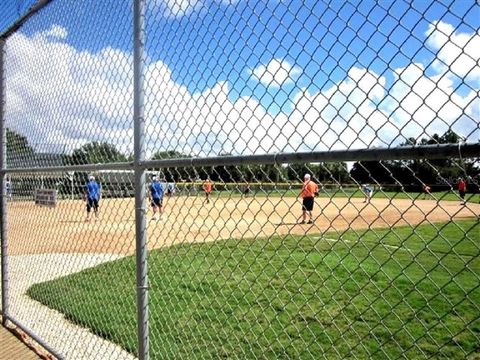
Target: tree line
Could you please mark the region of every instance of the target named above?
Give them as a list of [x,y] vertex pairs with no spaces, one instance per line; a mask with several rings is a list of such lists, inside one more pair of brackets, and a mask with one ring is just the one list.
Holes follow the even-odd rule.
[[[196,168],[191,167],[162,169],[161,175],[167,182],[176,182],[202,180],[209,178],[215,182],[240,182],[244,183],[267,182],[279,183],[286,182],[297,182],[302,179],[305,173],[309,173],[317,182],[325,184],[390,184],[398,189],[417,190],[424,184],[446,188],[454,182],[459,177],[463,177],[477,184],[480,171],[478,162],[474,159],[446,158],[429,160],[373,161],[354,162],[349,171],[346,163],[340,162],[276,165],[261,165],[219,166]],[[66,165],[76,165],[133,161],[133,155],[121,153],[112,143],[94,141],[79,147],[70,154],[61,154],[62,162]],[[7,159],[17,159],[34,156],[35,150],[29,143],[26,137],[7,128]],[[455,132],[449,130],[441,136],[436,134],[429,139],[424,138],[419,141],[411,138],[399,146],[458,143],[461,139]],[[156,151],[150,159],[169,159],[190,157],[189,155],[176,151]],[[76,177],[79,181],[88,174],[77,174]]]

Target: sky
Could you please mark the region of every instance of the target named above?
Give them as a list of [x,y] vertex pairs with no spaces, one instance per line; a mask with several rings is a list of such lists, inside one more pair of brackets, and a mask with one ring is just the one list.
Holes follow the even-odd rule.
[[2,0],[0,3],[0,32],[4,31],[27,11],[30,6],[36,1],[32,0]]
[[[453,130],[472,143],[480,140],[480,30],[480,5],[474,0],[448,1],[339,1],[147,0],[145,15],[145,113],[148,157],[157,151],[174,150],[191,155],[245,154],[396,146],[411,137],[418,139]],[[127,154],[133,150],[132,10],[130,1],[55,0],[8,39],[6,49],[6,118],[8,126],[25,136],[40,151],[70,151],[90,141],[108,141]],[[13,18],[30,4],[26,1],[6,0],[0,4],[1,12]]]

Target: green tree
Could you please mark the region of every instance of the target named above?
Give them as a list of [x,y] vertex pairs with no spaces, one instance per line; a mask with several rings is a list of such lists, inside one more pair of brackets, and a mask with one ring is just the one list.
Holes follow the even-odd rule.
[[66,162],[71,165],[90,164],[104,163],[121,162],[127,162],[127,156],[119,151],[114,145],[106,142],[94,142],[88,143],[73,151],[71,155],[66,156]]
[[168,150],[170,151],[158,151],[153,154],[151,158],[153,159],[151,160],[167,159],[180,158],[184,158],[188,156],[180,152],[172,150]]
[[33,154],[34,150],[29,143],[26,137],[6,127],[7,154],[17,153],[16,154],[22,153],[20,154]]
[[351,177],[358,183],[392,183],[393,181],[390,170],[387,163],[376,161],[363,161],[359,162],[355,162],[350,172]]
[[270,182],[277,183],[285,181],[286,175],[286,170],[283,166],[269,165],[255,165],[248,168],[248,170],[246,166],[238,167],[243,174],[247,175],[250,173],[253,175],[251,179],[245,179],[250,182],[254,181],[265,182]]
[[319,173],[317,175],[318,180],[322,182],[337,182],[341,184],[349,182],[351,181],[347,167],[344,162],[327,162],[325,163],[321,163],[318,168]]
[[[160,172],[160,176],[168,182],[194,181],[198,177],[196,173],[196,169],[189,167],[171,167],[167,168],[163,168]],[[178,151],[172,150],[167,151],[159,151],[155,152],[152,156],[152,160],[157,160],[174,159],[185,158],[188,156]],[[149,170],[154,170],[153,168]]]
[[455,144],[459,142],[461,138],[460,136],[450,129],[449,128],[439,139],[441,144]]
[[[384,161],[358,162],[354,164],[350,174],[358,182],[375,182],[390,184],[397,182],[407,186],[404,189],[417,191],[421,189],[421,185],[426,184],[431,185],[436,184],[444,187],[437,186],[437,189],[446,189],[450,187],[445,181],[459,176],[473,177],[480,171],[473,160],[464,160],[457,158],[445,158],[441,159],[433,159],[427,160],[423,159],[394,161]],[[450,129],[442,135],[434,134],[429,138],[423,138],[418,141],[411,137],[399,146],[423,145],[454,144],[460,141],[461,137]]]
[[295,163],[293,164],[289,164],[287,168],[287,176],[290,181],[303,181],[303,178],[306,173],[313,175],[314,179],[313,178],[314,181],[317,176],[319,172],[319,166],[314,164],[306,163]]
[[312,175],[314,181],[324,182],[329,183],[333,182],[344,183],[350,182],[350,176],[347,170],[346,164],[342,162],[324,162],[318,164],[306,163],[289,164],[286,171],[286,175],[290,181],[302,181],[304,174],[308,173]]
[[25,162],[27,158],[31,158],[35,152],[33,148],[29,143],[26,137],[6,127],[6,152],[7,164],[12,167],[16,167],[21,166]]

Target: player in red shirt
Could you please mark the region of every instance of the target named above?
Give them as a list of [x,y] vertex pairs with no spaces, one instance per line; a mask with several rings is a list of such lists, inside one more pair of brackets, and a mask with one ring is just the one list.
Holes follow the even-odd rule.
[[462,200],[461,204],[464,205],[466,204],[465,198],[466,188],[466,183],[464,179],[463,178],[459,178],[458,187],[459,194]]

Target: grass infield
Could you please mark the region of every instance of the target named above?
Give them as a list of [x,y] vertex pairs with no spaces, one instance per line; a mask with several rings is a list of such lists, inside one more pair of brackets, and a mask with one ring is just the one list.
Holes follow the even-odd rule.
[[[425,357],[459,359],[479,352],[478,341],[480,334],[480,238],[480,224],[477,219],[451,223],[387,229],[365,230],[349,230],[342,234],[332,233],[251,240],[229,240],[200,244],[179,245],[149,252],[150,349],[152,358],[321,358],[379,358],[404,356],[410,359]],[[65,314],[67,318],[120,345],[132,353],[136,352],[135,268],[134,257],[128,257],[58,279],[32,286],[27,292],[31,297]]]

